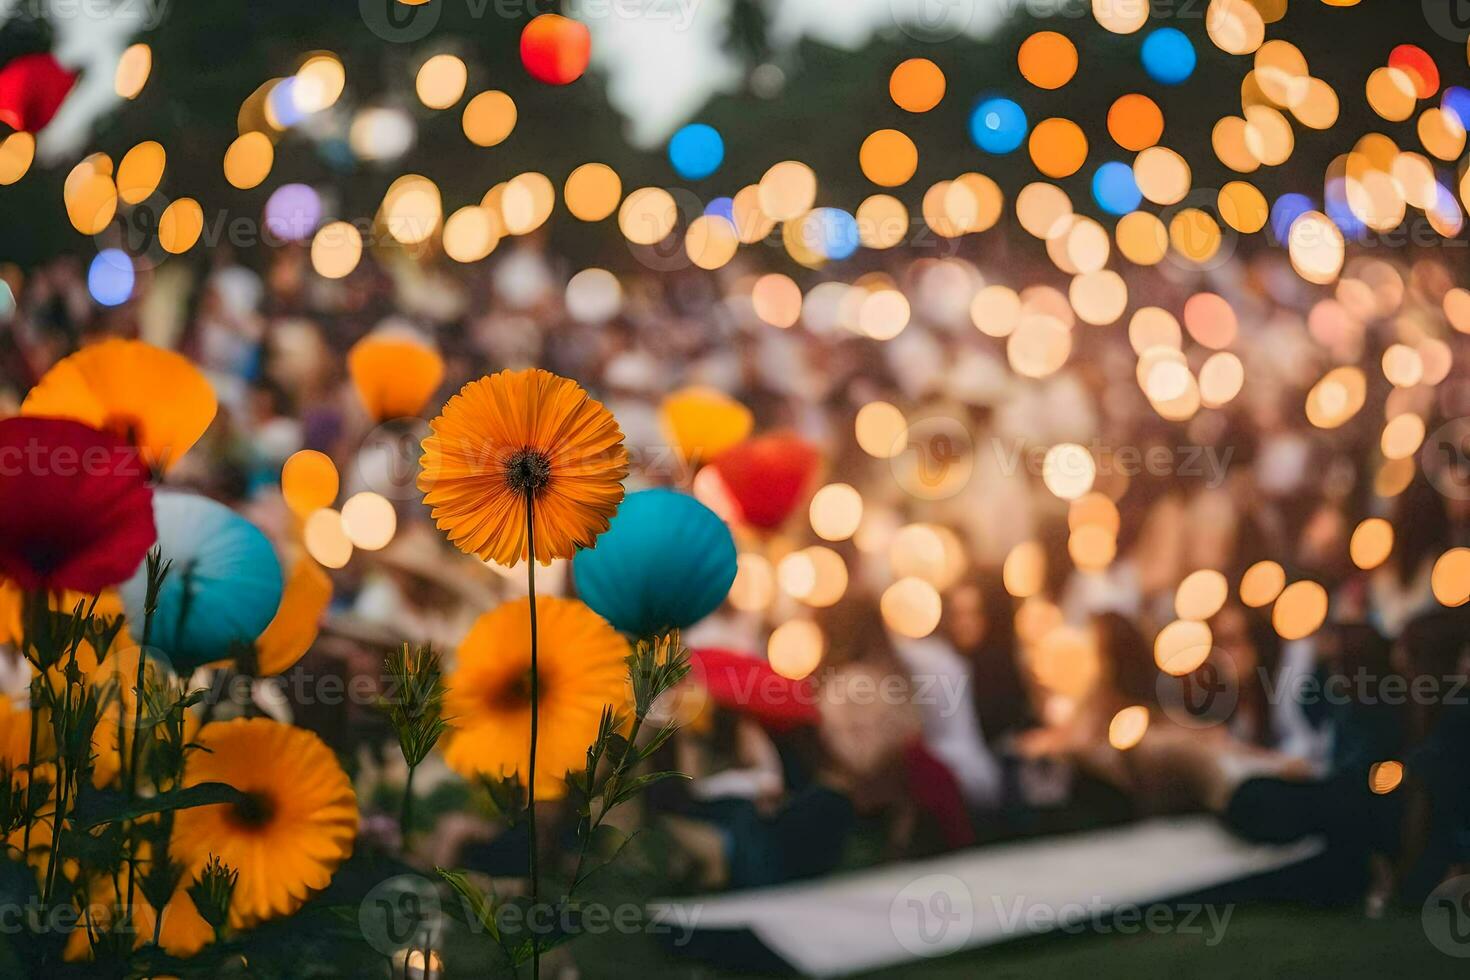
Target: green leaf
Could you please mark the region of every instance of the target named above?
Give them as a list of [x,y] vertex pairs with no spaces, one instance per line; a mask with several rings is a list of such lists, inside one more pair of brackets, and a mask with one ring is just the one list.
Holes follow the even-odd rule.
[[436,866],[437,873],[462,899],[476,919],[498,943],[501,939],[493,905],[493,897],[488,900],[463,872],[452,871]]
[[636,757],[635,761],[640,762],[650,757],[658,751],[678,730],[677,726],[672,725],[661,729],[656,733],[644,744],[635,748]]
[[691,777],[686,774],[675,771],[661,771],[642,775],[632,778],[626,783],[618,787],[615,794],[607,804],[610,809],[630,800],[638,795],[649,786],[669,778],[677,778],[690,779]]
[[593,830],[586,843],[587,854],[597,854],[600,860],[590,862],[573,885],[580,886],[598,872],[612,864],[622,853],[637,835],[633,834],[625,834],[607,825],[601,825]]
[[615,732],[608,735],[605,752],[608,758],[614,763],[619,762],[629,750],[629,743],[627,738],[620,733]]
[[247,794],[227,784],[219,782],[206,782],[189,787],[129,801],[125,793],[114,790],[97,790],[83,786],[73,817],[76,828],[87,829],[104,824],[134,820],[144,816],[201,806],[244,802]]

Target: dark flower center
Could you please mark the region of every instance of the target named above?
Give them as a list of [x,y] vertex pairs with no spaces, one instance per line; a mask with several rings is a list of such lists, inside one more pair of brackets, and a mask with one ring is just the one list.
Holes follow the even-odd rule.
[[259,829],[267,825],[273,817],[275,812],[274,800],[262,793],[248,793],[244,798],[232,805],[231,814],[232,822],[241,827],[249,829]]
[[536,450],[524,449],[511,456],[506,465],[506,481],[510,488],[518,494],[538,494],[549,484],[551,476],[551,464],[547,456]]
[[[511,711],[528,708],[531,700],[530,683],[530,671],[528,670],[498,689],[490,692],[487,701],[491,709],[497,711]],[[546,677],[543,671],[538,684],[538,701],[544,704],[546,699]]]

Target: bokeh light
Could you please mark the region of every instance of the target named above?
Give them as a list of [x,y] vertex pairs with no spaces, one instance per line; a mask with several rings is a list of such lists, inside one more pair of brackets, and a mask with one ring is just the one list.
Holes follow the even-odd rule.
[[890,403],[875,401],[864,405],[857,413],[855,419],[855,438],[860,448],[869,455],[881,459],[892,458],[904,450],[907,440],[908,424],[902,412]]
[[913,113],[927,112],[937,106],[945,94],[946,80],[943,71],[931,60],[924,58],[910,58],[896,66],[890,76],[889,83],[890,96],[896,105],[906,111]]
[[1078,62],[1077,47],[1065,35],[1052,31],[1038,31],[1027,38],[1021,45],[1018,52],[1018,66],[1022,77],[1036,87],[1048,90],[1058,89],[1067,84],[1076,73]]
[[1148,96],[1137,93],[1130,93],[1119,97],[1110,107],[1107,117],[1107,128],[1110,135],[1117,144],[1126,150],[1138,152],[1157,144],[1164,130],[1164,117],[1158,105]]
[[768,639],[767,656],[772,669],[778,674],[791,680],[799,680],[808,676],[820,665],[824,650],[824,638],[819,627],[809,620],[790,620],[777,627]]
[[918,161],[917,150],[912,140],[902,132],[892,129],[880,129],[869,135],[860,147],[859,156],[860,167],[864,175],[872,182],[884,187],[894,187],[906,183],[914,174]]
[[1318,583],[1307,579],[1289,584],[1276,599],[1272,614],[1272,624],[1278,634],[1285,640],[1295,640],[1302,639],[1315,633],[1325,620],[1329,605],[1327,591]]
[[334,569],[343,567],[350,561],[354,548],[352,541],[348,536],[340,513],[329,507],[324,507],[310,514],[303,526],[303,542],[309,555],[322,566]]
[[1099,207],[1110,214],[1122,216],[1136,210],[1142,201],[1142,194],[1134,177],[1132,168],[1126,163],[1111,161],[1103,164],[1095,172],[1092,183],[1093,196]]
[[996,96],[983,99],[977,104],[970,117],[970,133],[973,141],[981,150],[996,155],[1003,155],[1015,151],[1026,138],[1028,127],[1026,115],[1019,105],[1010,99]]
[[89,266],[87,276],[87,289],[94,301],[103,306],[118,306],[128,301],[132,296],[136,277],[132,259],[120,249],[110,248],[101,251],[95,256]]
[[362,236],[356,227],[346,221],[335,221],[320,227],[313,238],[310,253],[312,265],[317,274],[329,279],[339,279],[351,273],[360,261],[362,249]]
[[710,176],[718,170],[723,162],[725,154],[724,142],[718,131],[712,126],[702,123],[692,123],[684,126],[674,133],[668,144],[668,156],[671,164],[678,175],[687,180],[699,180]]
[[1155,639],[1154,650],[1155,662],[1159,669],[1172,676],[1182,676],[1193,672],[1209,657],[1213,644],[1212,630],[1202,621],[1178,619],[1164,626]]
[[1239,589],[1239,593],[1242,604],[1250,608],[1261,608],[1274,602],[1286,585],[1285,571],[1280,564],[1271,560],[1262,560],[1249,567],[1244,574]]
[[128,100],[135,99],[140,94],[150,75],[152,66],[152,51],[148,44],[139,42],[131,45],[123,51],[114,73],[114,91],[118,97]]
[[910,576],[897,580],[883,592],[880,598],[880,608],[884,621],[890,629],[902,636],[917,639],[930,635],[938,626],[942,610],[942,601],[938,590],[929,582],[917,577]]
[[343,532],[355,548],[367,551],[381,550],[391,542],[397,530],[397,515],[391,502],[375,492],[365,491],[353,495],[343,504],[340,515]]
[[1145,70],[1154,81],[1167,85],[1180,85],[1193,74],[1197,59],[1193,44],[1182,31],[1171,27],[1155,29],[1146,37],[1141,48],[1141,57]]
[[1119,710],[1110,721],[1108,729],[1108,740],[1111,747],[1119,751],[1126,751],[1137,745],[1147,732],[1149,721],[1149,712],[1147,707],[1140,705],[1133,705]]
[[468,72],[463,60],[452,54],[445,53],[433,56],[426,60],[417,73],[415,81],[415,90],[421,102],[430,109],[442,110],[454,105],[462,98],[467,84]]
[[463,131],[467,139],[478,146],[487,147],[498,145],[510,135],[516,125],[518,113],[514,100],[503,91],[489,90],[477,94],[466,104],[461,121]]

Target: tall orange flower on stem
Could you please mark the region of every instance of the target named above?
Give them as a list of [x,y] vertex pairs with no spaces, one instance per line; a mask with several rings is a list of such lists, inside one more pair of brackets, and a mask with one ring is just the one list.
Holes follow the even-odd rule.
[[[528,559],[530,663],[529,677],[530,727],[527,790],[532,904],[540,901],[535,804],[539,704],[535,563],[572,557],[578,547],[590,547],[608,525],[623,497],[628,461],[621,430],[612,415],[573,381],[539,369],[500,372],[465,385],[430,424],[431,433],[424,441],[419,486],[437,524],[462,551],[509,566]],[[539,977],[539,942],[533,942],[533,972]]]

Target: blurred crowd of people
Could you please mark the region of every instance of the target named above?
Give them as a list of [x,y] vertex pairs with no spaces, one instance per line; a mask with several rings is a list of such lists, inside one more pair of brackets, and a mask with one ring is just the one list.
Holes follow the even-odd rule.
[[[816,722],[781,724],[708,703],[667,749],[673,764],[696,778],[655,793],[650,812],[681,845],[691,886],[751,886],[818,874],[867,858],[900,858],[1027,834],[1098,826],[1151,814],[1211,811],[1250,839],[1283,841],[1321,834],[1329,848],[1304,885],[1336,898],[1422,896],[1470,855],[1470,735],[1466,615],[1436,598],[1433,568],[1446,550],[1470,544],[1470,476],[1458,421],[1470,416],[1470,340],[1445,318],[1456,255],[1360,255],[1333,289],[1303,284],[1278,250],[1238,258],[1205,273],[1165,266],[1129,272],[1130,307],[1177,311],[1202,288],[1226,298],[1239,324],[1228,345],[1244,368],[1239,394],[1170,422],[1143,391],[1127,317],[1108,327],[1080,322],[1069,308],[1066,276],[1001,239],[941,257],[908,250],[864,254],[861,275],[837,285],[812,272],[791,327],[755,294],[761,271],[739,259],[719,271],[573,272],[530,237],[469,268],[394,252],[369,256],[346,279],[322,279],[298,246],[240,257],[221,247],[202,266],[173,262],[143,275],[135,300],[110,310],[92,304],[77,259],[6,275],[15,299],[0,336],[0,411],[9,412],[53,361],[101,335],[135,336],[188,353],[213,379],[222,408],[213,429],[171,477],[238,506],[281,542],[295,533],[277,487],[284,459],[303,447],[328,453],[343,475],[343,495],[369,488],[393,500],[400,517],[395,541],[336,570],[331,622],[300,670],[374,671],[375,651],[403,639],[451,650],[477,615],[525,587],[520,577],[454,554],[430,526],[412,478],[422,420],[373,425],[354,398],[344,352],[374,329],[414,330],[438,348],[447,364],[442,397],[490,370],[538,365],[582,382],[617,415],[635,462],[629,488],[664,484],[705,493],[660,426],[660,400],[691,384],[723,390],[753,411],[756,432],[794,431],[822,451],[820,484],[847,483],[862,497],[862,521],[849,538],[819,540],[803,506],[776,532],[737,531],[743,566],[734,600],[686,636],[688,644],[765,655],[774,627],[803,619],[820,627],[821,663],[791,691],[810,691]],[[1069,328],[1070,356],[1045,377],[1020,377],[1007,362],[1007,339],[971,318],[976,290],[998,282]],[[1209,655],[1180,678],[1159,669],[1158,634],[1179,618],[1180,582],[1201,569],[1222,574],[1229,594],[1208,610]],[[1325,588],[1331,603],[1321,627],[1289,640],[1241,580],[1263,561]],[[945,553],[918,571],[943,598],[936,629],[908,629],[879,598],[906,570],[894,539],[918,524]],[[783,592],[781,557],[817,543],[842,557],[846,586],[816,605]],[[1341,364],[1362,367],[1364,407],[1329,429],[1313,425],[1304,406],[1313,384]],[[905,326],[888,340],[862,335],[850,302],[856,291],[897,288],[910,302]],[[1095,472],[1084,494],[1057,495],[1037,452],[1063,442],[1087,447]],[[904,452],[874,452],[857,414],[875,401],[897,406],[909,426]],[[1384,455],[1384,421],[1417,413],[1429,433],[1420,452]],[[1392,548],[1376,562],[1354,560],[1353,533],[1369,517],[1391,524]],[[1379,367],[1391,344],[1418,352],[1418,379],[1392,384]],[[1112,534],[1101,561],[1074,538],[1086,507]],[[1187,334],[1174,340],[1195,370],[1210,349]],[[369,705],[323,723],[372,730]],[[542,590],[572,592],[568,569],[552,566]],[[325,732],[339,748],[358,740]]]

